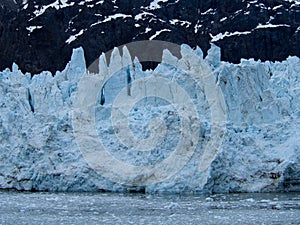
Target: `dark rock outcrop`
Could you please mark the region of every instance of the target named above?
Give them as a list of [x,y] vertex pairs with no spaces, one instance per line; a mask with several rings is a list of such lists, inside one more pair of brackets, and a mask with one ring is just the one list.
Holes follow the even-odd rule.
[[[209,42],[212,41],[222,48],[222,60],[238,63],[241,58],[252,58],[264,60],[282,60],[291,55],[300,56],[300,1],[272,0],[256,0],[252,1],[238,0],[211,0],[207,1],[191,0],[178,0],[158,1],[158,6],[151,5],[151,0],[124,1],[118,0],[93,0],[89,1],[77,0],[60,1],[56,0],[6,0],[0,2],[0,70],[10,67],[15,61],[23,71],[35,73],[45,70],[51,71],[62,70],[70,57],[72,48],[83,46],[86,51],[87,64],[93,62],[100,54],[120,45],[137,40],[148,40],[159,31],[166,29],[153,39],[168,41],[179,44],[186,43],[192,46],[199,45],[205,52],[209,47]],[[72,35],[76,36],[76,40],[70,41]],[[219,34],[218,39],[214,38]]]

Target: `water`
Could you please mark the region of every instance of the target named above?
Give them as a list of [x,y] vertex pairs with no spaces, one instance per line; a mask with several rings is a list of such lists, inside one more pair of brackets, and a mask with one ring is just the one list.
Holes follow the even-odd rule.
[[244,194],[214,195],[208,196],[200,195],[196,196],[170,195],[163,196],[155,195],[133,194],[88,193],[38,193],[6,191],[0,191],[0,224],[83,224],[197,224],[300,224],[300,193],[294,193],[252,194]]

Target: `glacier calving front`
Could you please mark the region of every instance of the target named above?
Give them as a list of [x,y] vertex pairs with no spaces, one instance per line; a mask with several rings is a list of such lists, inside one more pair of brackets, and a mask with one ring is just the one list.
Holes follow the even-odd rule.
[[[205,172],[199,170],[199,159],[211,137],[211,116],[210,107],[202,87],[197,85],[183,70],[170,66],[167,62],[176,62],[189,61],[184,53],[182,59],[178,59],[165,50],[162,63],[153,71],[143,71],[139,62],[135,60],[129,70],[116,72],[106,84],[104,90],[99,92],[99,100],[95,110],[96,126],[99,136],[89,138],[99,138],[115,158],[137,166],[144,165],[153,165],[168,158],[178,143],[178,135],[180,135],[180,116],[172,105],[163,99],[152,97],[139,101],[130,113],[129,126],[134,135],[142,139],[151,136],[149,121],[154,118],[159,118],[164,121],[166,130],[162,143],[149,151],[131,151],[118,139],[110,119],[112,103],[119,93],[127,84],[127,95],[131,92],[133,81],[155,74],[159,74],[178,83],[188,93],[196,107],[200,122],[199,139],[194,154],[181,170],[169,178],[158,183],[141,187],[121,185],[96,173],[86,161],[78,146],[73,132],[72,115],[79,83],[82,77],[87,76],[83,49],[75,49],[70,62],[62,72],[57,72],[55,76],[48,72],[44,72],[31,78],[30,74],[23,74],[14,63],[12,70],[7,69],[0,73],[0,189],[64,191],[91,191],[104,190],[113,191],[144,190],[148,192],[168,192],[172,193],[187,192],[249,192],[272,191],[300,191],[300,58],[290,57],[282,62],[263,62],[251,60],[241,60],[241,64],[232,64],[220,61],[220,49],[213,45],[205,59],[215,73],[216,85],[222,90],[227,114],[226,130],[222,144],[217,155]],[[101,69],[113,70],[120,62],[116,56],[110,63],[110,68],[103,64]],[[200,49],[193,50],[184,44],[181,51],[193,51],[202,60],[203,55]]]

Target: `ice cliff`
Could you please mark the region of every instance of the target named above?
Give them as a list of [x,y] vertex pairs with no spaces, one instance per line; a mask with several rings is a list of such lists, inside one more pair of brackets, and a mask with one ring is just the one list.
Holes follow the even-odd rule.
[[[178,143],[179,129],[181,117],[172,105],[162,99],[151,96],[138,102],[130,112],[129,127],[137,139],[151,138],[151,127],[148,123],[154,116],[164,121],[166,130],[160,146],[146,151],[131,151],[117,135],[110,120],[112,104],[125,86],[127,96],[134,90],[135,80],[156,74],[177,82],[189,95],[199,115],[200,124],[198,142],[194,153],[179,172],[160,182],[141,187],[120,184],[98,174],[87,162],[76,141],[72,120],[74,104],[77,97],[78,84],[83,77],[92,75],[87,74],[83,48],[75,49],[70,62],[62,72],[57,72],[54,77],[50,72],[43,72],[38,75],[23,74],[16,64],[0,73],[0,189],[53,191],[95,191],[99,190],[116,191],[125,191],[168,192],[172,193],[187,192],[257,192],[280,191],[300,191],[300,58],[290,57],[281,62],[263,62],[251,60],[242,60],[238,65],[220,61],[220,49],[213,45],[204,61],[210,65],[216,80],[215,85],[222,91],[226,112],[226,130],[223,141],[215,158],[205,171],[199,171],[199,160],[205,146],[212,137],[211,111],[203,87],[199,86],[185,74],[184,65],[179,69],[169,64],[179,65],[191,61],[187,52],[194,52],[200,61],[204,59],[201,49],[192,50],[184,44],[181,48],[182,59],[175,58],[168,51],[164,51],[162,63],[153,71],[143,71],[140,63],[135,59],[126,71],[117,71],[125,56],[114,50],[108,67],[104,58],[100,58],[100,70],[116,74],[106,82],[105,87],[99,94],[95,112],[96,128],[99,136],[86,138],[102,139],[103,145],[109,149],[112,156],[135,166],[155,164],[164,160],[170,156]],[[159,133],[156,138],[161,138]]]

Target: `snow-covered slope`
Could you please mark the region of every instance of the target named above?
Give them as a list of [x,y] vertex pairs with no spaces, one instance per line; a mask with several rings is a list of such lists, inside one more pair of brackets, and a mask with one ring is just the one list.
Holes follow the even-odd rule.
[[[12,70],[7,69],[0,74],[0,188],[14,188],[20,190],[83,191],[105,190],[114,191],[122,191],[131,190],[151,192],[239,192],[300,190],[300,110],[300,58],[290,57],[281,62],[263,62],[243,59],[238,65],[220,61],[220,49],[213,46],[205,60],[215,72],[216,82],[212,85],[221,89],[224,97],[224,114],[227,110],[226,131],[220,149],[213,161],[204,171],[200,169],[202,165],[200,161],[203,150],[212,138],[212,116],[216,112],[210,112],[209,98],[202,82],[198,87],[193,80],[188,78],[185,71],[192,71],[202,59],[202,52],[198,49],[194,51],[184,44],[180,49],[183,57],[179,60],[165,51],[162,63],[153,71],[142,72],[140,65],[136,60],[133,67],[125,73],[117,73],[106,83],[105,90],[97,102],[95,113],[98,135],[92,136],[83,126],[87,122],[81,114],[75,114],[74,108],[78,99],[77,92],[81,78],[91,76],[86,74],[86,65],[83,49],[76,49],[73,53],[71,61],[62,72],[57,72],[54,77],[47,71],[31,78],[30,74],[23,75],[14,63]],[[159,148],[149,151],[133,151],[121,143],[123,139],[117,138],[118,132],[109,121],[113,101],[130,76],[132,92],[143,85],[146,79],[135,84],[134,81],[157,74],[176,82],[188,93],[199,115],[200,131],[197,137],[198,143],[193,154],[181,170],[161,182],[140,187],[133,187],[139,179],[151,180],[154,176],[142,177],[123,181],[128,185],[132,181],[132,186],[123,186],[100,175],[85,161],[83,149],[78,147],[78,134],[74,126],[79,122],[82,137],[96,143],[99,138],[115,158],[136,166],[151,165],[163,161],[170,156],[178,143],[180,121],[188,118],[179,114],[171,104],[149,98],[144,102],[139,102],[130,114],[131,130],[140,138],[147,138],[149,134],[148,122],[151,115],[157,116],[165,122],[167,130],[165,138]],[[109,68],[100,60],[101,71],[112,72],[121,66],[125,59],[115,50]],[[170,98],[174,100],[185,99],[175,91]],[[167,92],[168,86],[158,89]],[[197,55],[193,58],[189,56],[193,51]],[[91,105],[83,97],[83,104]],[[176,64],[177,68],[171,67],[169,63]],[[126,179],[127,171],[121,171]],[[193,129],[194,123],[188,125]],[[182,159],[187,155],[183,154]]]
[[206,53],[210,41],[216,43],[222,47],[222,60],[238,63],[241,58],[252,58],[264,60],[283,60],[290,55],[300,56],[300,1],[288,0],[253,0],[249,1],[243,0],[210,0],[206,1],[190,0],[138,0],[132,1],[110,0],[6,0],[0,2],[0,70],[10,66],[15,61],[23,71],[36,73],[45,70],[54,71],[63,69],[69,58],[74,47],[83,46],[86,51],[86,59],[88,64],[98,57],[99,52],[105,52],[116,46],[138,40],[163,40],[179,44],[186,43],[192,46],[199,45]]

